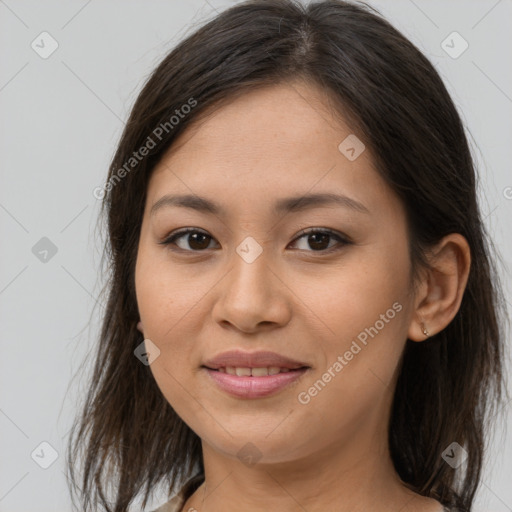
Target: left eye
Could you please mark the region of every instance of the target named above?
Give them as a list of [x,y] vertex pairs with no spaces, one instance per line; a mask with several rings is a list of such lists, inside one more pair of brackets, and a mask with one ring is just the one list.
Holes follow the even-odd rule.
[[[199,252],[209,248],[210,242],[215,239],[203,231],[188,228],[177,232],[164,239],[160,244],[168,246],[175,245],[178,249],[190,252]],[[326,229],[310,229],[301,233],[292,243],[296,242],[302,239],[306,239],[306,244],[316,252],[329,252],[332,248],[329,242],[336,238],[338,245],[343,246],[351,243],[347,237],[333,231]],[[189,244],[190,249],[179,245],[176,241],[183,239]],[[306,248],[299,248],[299,250],[309,250]]]
[[[350,241],[345,237],[335,232],[328,230],[311,229],[304,232],[297,238],[295,239],[296,241],[306,237],[306,242],[310,247],[314,249],[314,252],[330,250],[333,246],[329,247],[329,239],[333,239],[333,238],[338,240],[338,245],[342,246],[350,244]],[[327,240],[327,247],[324,246]],[[300,249],[303,250],[308,250],[306,249]]]

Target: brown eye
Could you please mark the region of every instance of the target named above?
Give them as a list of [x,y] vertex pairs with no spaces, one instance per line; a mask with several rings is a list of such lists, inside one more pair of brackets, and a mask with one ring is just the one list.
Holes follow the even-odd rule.
[[[351,243],[347,238],[330,230],[312,229],[302,233],[302,235],[295,239],[295,242],[302,239],[306,239],[305,247],[298,249],[309,251],[308,247],[314,252],[329,252],[333,247],[330,243],[335,238],[338,242],[338,246],[343,246]],[[335,244],[333,248],[337,248]]]
[[[175,245],[180,249],[187,251],[202,251],[209,248],[209,243],[214,239],[209,235],[201,231],[194,229],[185,229],[173,234],[160,243],[163,245]],[[179,244],[176,241],[182,239],[186,242]],[[185,247],[188,243],[189,248]]]

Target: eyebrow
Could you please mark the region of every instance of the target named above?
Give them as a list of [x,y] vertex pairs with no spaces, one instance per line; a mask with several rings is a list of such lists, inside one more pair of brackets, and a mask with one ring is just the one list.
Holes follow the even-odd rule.
[[[370,214],[368,208],[358,201],[347,196],[330,193],[317,193],[280,199],[275,202],[273,210],[274,214],[282,214],[292,212],[298,212],[314,208],[333,205],[348,208],[361,213]],[[150,215],[154,215],[156,212],[164,207],[179,207],[191,209],[201,212],[216,215],[225,215],[225,211],[220,205],[209,199],[196,195],[188,194],[186,195],[165,195],[155,202],[150,211]]]

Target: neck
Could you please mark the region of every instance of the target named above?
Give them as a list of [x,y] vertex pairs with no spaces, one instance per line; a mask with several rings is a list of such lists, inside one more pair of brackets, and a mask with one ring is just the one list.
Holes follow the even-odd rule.
[[283,512],[316,511],[335,510],[339,512],[373,511],[377,512],[393,510],[410,511],[440,511],[438,503],[420,496],[406,488],[395,472],[386,442],[382,441],[370,446],[353,439],[341,445],[330,445],[302,459],[270,464],[257,464],[250,467],[235,459],[223,456],[203,442],[203,455],[205,471],[205,481],[186,502],[183,511],[192,510],[214,512],[241,510],[252,512],[264,510],[279,510]]

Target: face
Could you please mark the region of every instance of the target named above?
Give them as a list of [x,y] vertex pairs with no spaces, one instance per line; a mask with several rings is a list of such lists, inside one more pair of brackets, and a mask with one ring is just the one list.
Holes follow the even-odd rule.
[[[401,203],[376,171],[370,149],[358,146],[351,128],[333,115],[321,90],[297,81],[254,91],[237,98],[183,133],[155,169],[149,182],[136,265],[136,294],[144,334],[161,352],[149,366],[164,397],[210,450],[235,458],[241,449],[254,450],[269,463],[292,461],[331,449],[356,438],[367,446],[375,439],[385,440],[396,369],[406,340],[413,307],[405,213]],[[227,352],[236,351],[235,356],[211,361]],[[171,199],[170,196],[191,196],[192,200]]]

